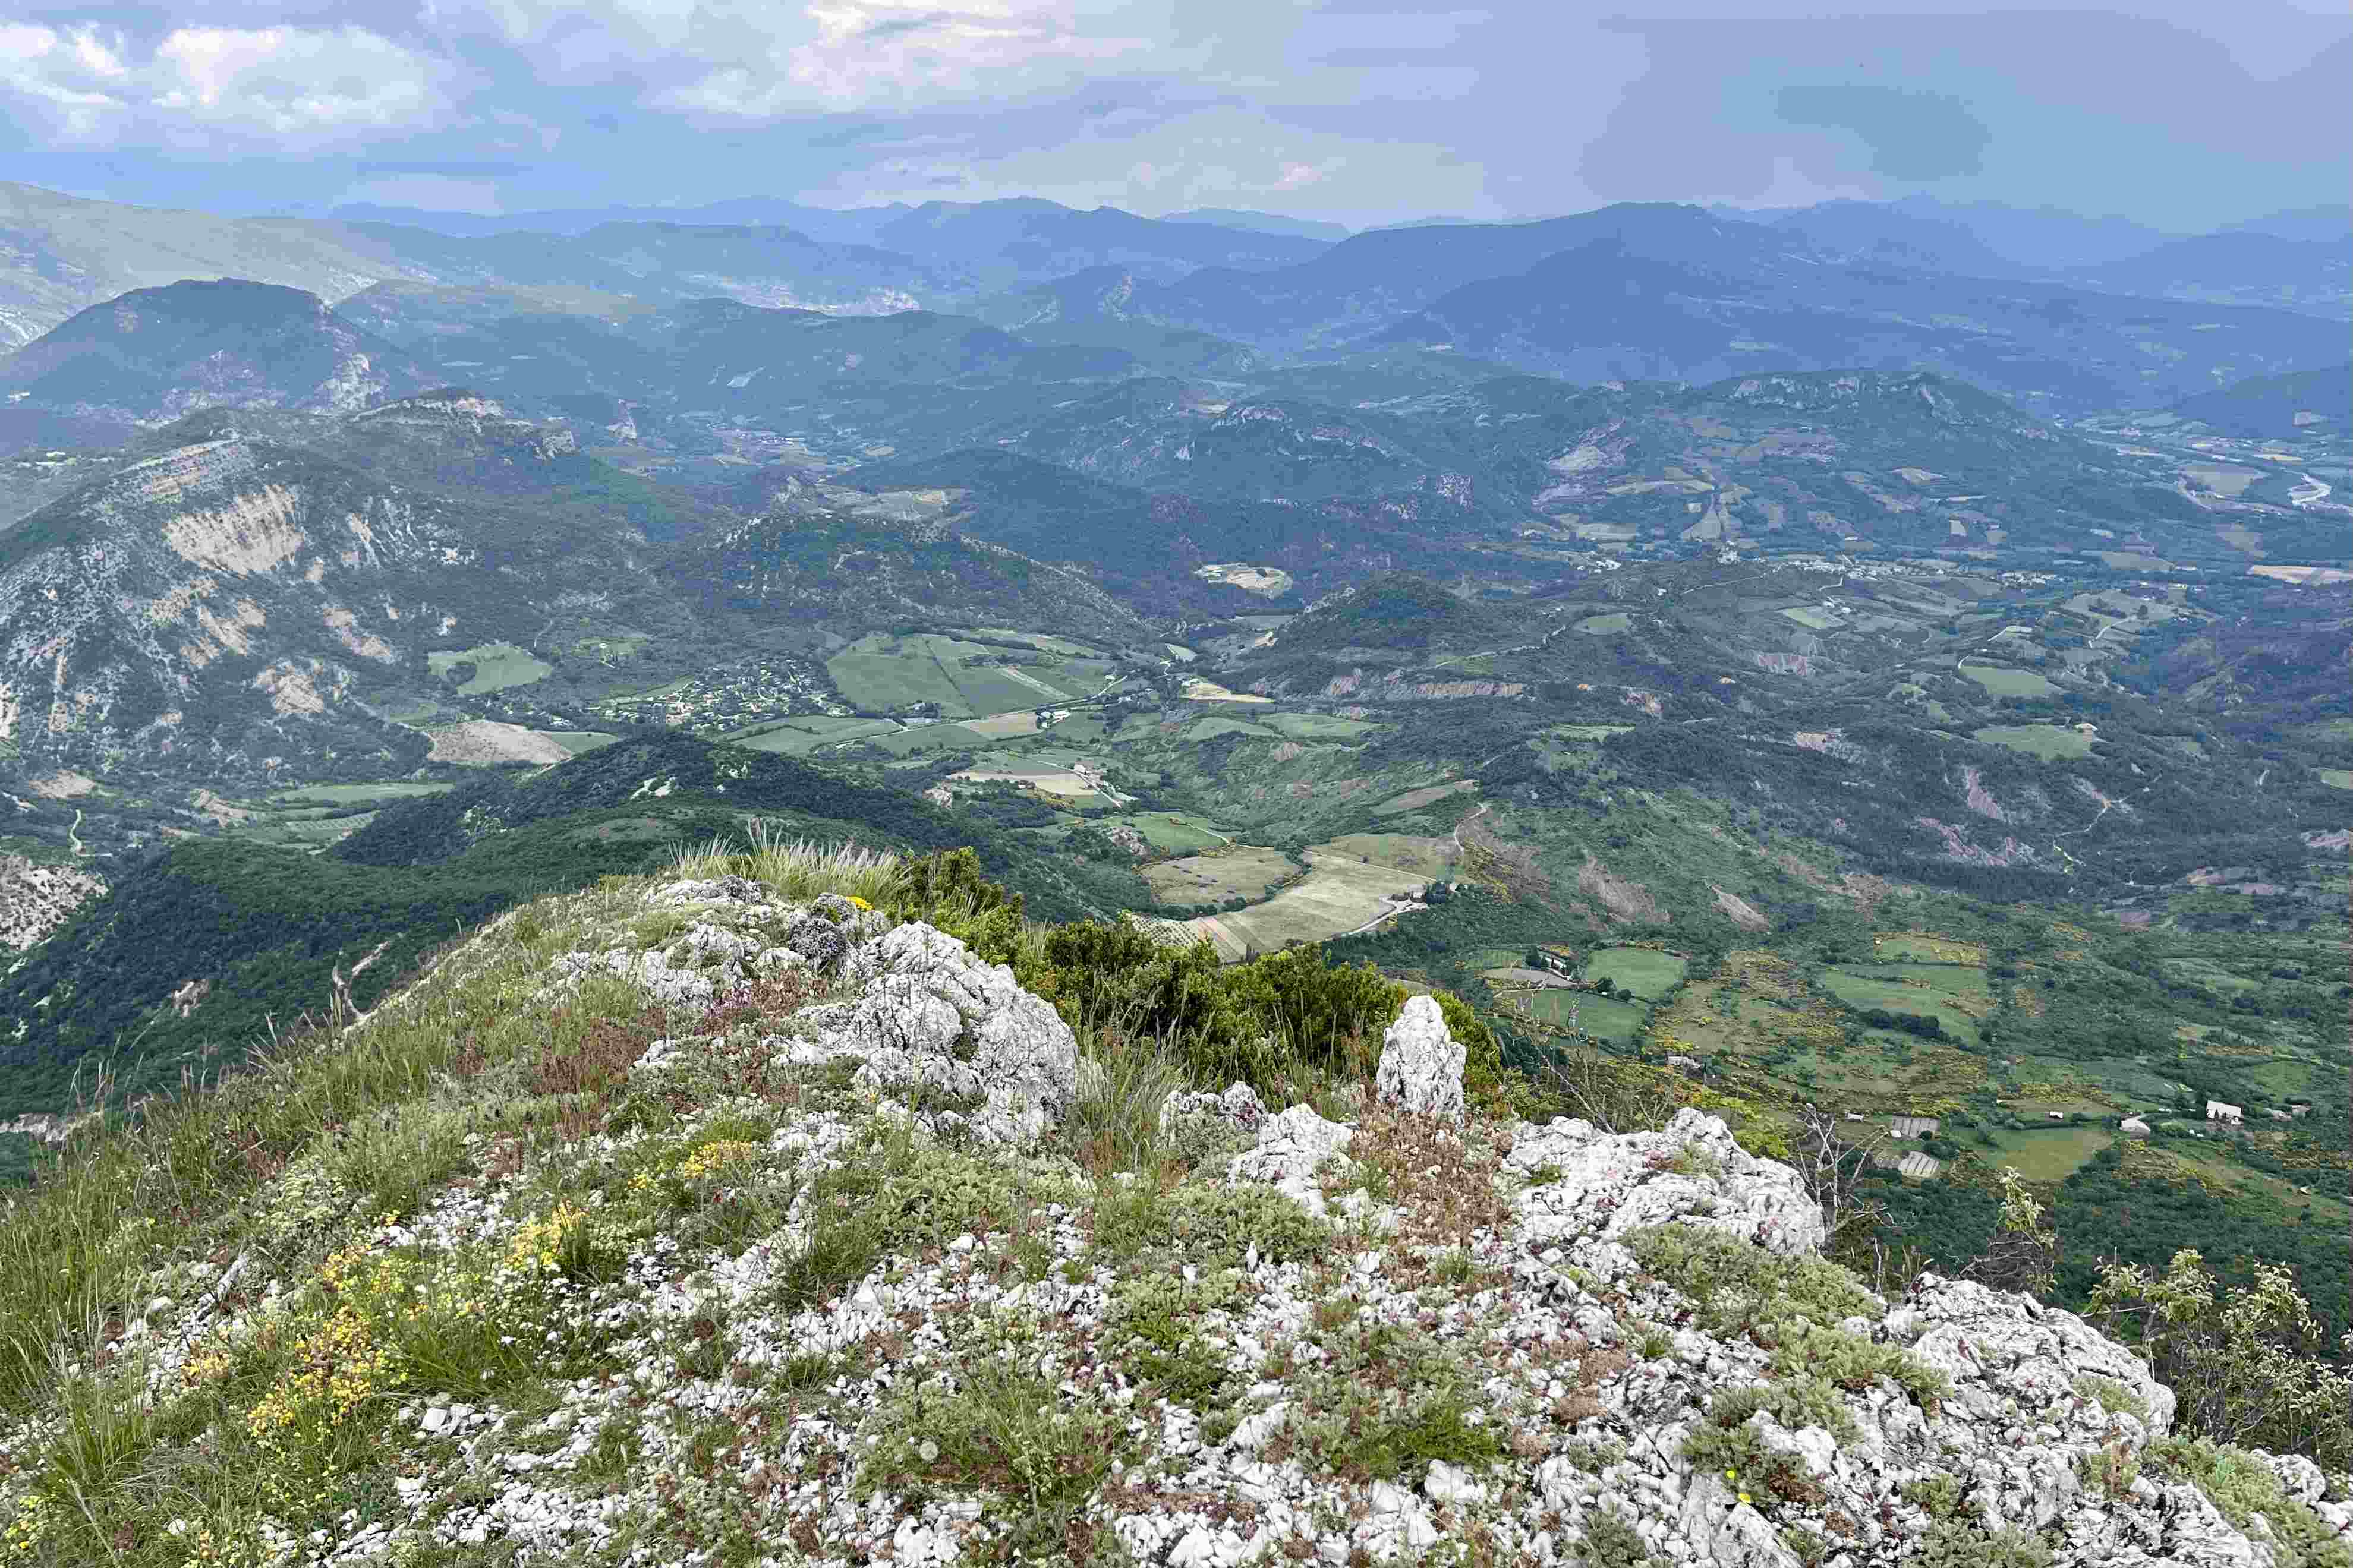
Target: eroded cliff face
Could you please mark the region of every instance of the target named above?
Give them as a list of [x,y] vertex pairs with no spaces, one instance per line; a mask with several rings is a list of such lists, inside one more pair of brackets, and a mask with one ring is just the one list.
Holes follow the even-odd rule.
[[421,677],[423,636],[481,618],[457,588],[459,572],[479,567],[479,556],[452,505],[372,482],[297,451],[232,435],[176,448],[132,465],[26,520],[0,578],[0,719],[27,768],[70,765],[102,773],[122,763],[199,765],[227,779],[271,771],[273,759],[325,747],[392,763],[407,738],[360,705],[360,695]]
[[67,920],[79,906],[105,893],[107,885],[97,876],[72,867],[37,863],[22,855],[0,855],[0,955],[10,950],[20,952],[42,941]]

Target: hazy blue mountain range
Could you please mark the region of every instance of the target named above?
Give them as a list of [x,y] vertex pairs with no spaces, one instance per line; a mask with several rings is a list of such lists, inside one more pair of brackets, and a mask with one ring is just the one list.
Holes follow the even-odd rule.
[[219,405],[353,412],[423,390],[433,379],[409,354],[337,315],[316,296],[297,289],[227,279],[134,290],[105,305],[91,307],[0,362],[0,398],[61,415],[127,426]]

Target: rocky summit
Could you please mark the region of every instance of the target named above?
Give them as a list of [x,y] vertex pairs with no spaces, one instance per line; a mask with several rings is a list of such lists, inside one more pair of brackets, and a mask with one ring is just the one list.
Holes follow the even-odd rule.
[[[1744,1150],[1720,1117],[1687,1108],[1649,1131],[1501,1113],[1464,1082],[1465,1048],[1431,997],[1409,1000],[1371,1060],[1281,1104],[1251,1085],[1187,1083],[1144,1043],[1085,1030],[943,925],[881,913],[888,862],[767,852],[537,901],[476,931],[397,996],[289,1045],[259,1069],[119,1131],[32,1202],[84,1227],[93,1259],[75,1287],[17,1283],[0,1507],[20,1559],[149,1563],[1542,1563],[2274,1565],[2344,1563],[2353,1477],[2176,1434],[2177,1399],[2131,1349],[2028,1297],[1930,1273],[1887,1300],[1823,1257],[1824,1215],[1792,1167]],[[25,1305],[46,1288],[55,1310],[36,1343]]]

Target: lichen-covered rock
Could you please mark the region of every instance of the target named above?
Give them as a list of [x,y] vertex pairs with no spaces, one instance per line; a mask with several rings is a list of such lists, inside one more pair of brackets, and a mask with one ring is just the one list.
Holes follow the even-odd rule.
[[839,964],[848,954],[851,945],[849,934],[836,922],[812,912],[793,922],[783,933],[785,944],[818,970],[828,970]]
[[1466,1047],[1451,1037],[1437,1000],[1428,994],[1408,997],[1398,1019],[1387,1030],[1377,1072],[1377,1092],[1382,1100],[1407,1113],[1439,1116],[1460,1121],[1464,1112],[1463,1077]]
[[1319,1169],[1329,1160],[1345,1159],[1355,1131],[1350,1125],[1327,1121],[1308,1106],[1299,1104],[1264,1121],[1258,1128],[1256,1147],[1233,1158],[1228,1166],[1229,1181],[1259,1181],[1271,1184],[1320,1218],[1327,1207],[1317,1179]]
[[1253,1088],[1238,1080],[1221,1093],[1177,1091],[1167,1096],[1158,1111],[1158,1125],[1164,1134],[1177,1135],[1191,1124],[1206,1121],[1228,1128],[1254,1132],[1269,1115]]
[[1524,1123],[1514,1131],[1505,1167],[1530,1185],[1514,1196],[1523,1235],[1537,1243],[1587,1236],[1612,1241],[1648,1226],[1676,1221],[1725,1232],[1786,1256],[1820,1248],[1827,1236],[1820,1212],[1790,1166],[1751,1155],[1741,1148],[1721,1119],[1686,1107],[1663,1131],[1609,1136],[1580,1120],[1560,1119],[1542,1127]]
[[1880,1331],[1930,1367],[1952,1379],[1956,1391],[1946,1405],[1952,1416],[1978,1423],[1992,1423],[2024,1435],[2050,1427],[2070,1441],[2097,1443],[2110,1436],[2115,1423],[2131,1422],[2137,1441],[2164,1436],[2170,1428],[2176,1403],[2173,1392],[2158,1383],[2139,1358],[2069,1311],[2042,1307],[2027,1297],[1925,1274],[1903,1303],[1889,1313]]
[[860,992],[855,998],[806,1008],[792,1019],[797,1041],[779,1041],[795,1061],[857,1060],[859,1085],[908,1097],[936,1122],[962,1126],[985,1142],[1029,1145],[1060,1122],[1075,1099],[1078,1075],[1077,1038],[1050,1004],[1019,987],[1007,966],[982,964],[958,940],[923,923],[902,925],[849,954],[843,971]]

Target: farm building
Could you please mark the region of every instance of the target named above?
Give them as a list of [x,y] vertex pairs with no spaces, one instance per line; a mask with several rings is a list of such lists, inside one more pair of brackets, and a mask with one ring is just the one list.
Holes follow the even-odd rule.
[[2242,1124],[2243,1108],[2238,1105],[2210,1100],[2206,1105],[2206,1115],[2209,1121],[2238,1125]]
[[2146,1138],[2149,1136],[2151,1131],[2150,1125],[2144,1120],[2138,1117],[2127,1117],[2121,1124],[2121,1130],[2126,1136]]
[[1893,1120],[1891,1126],[1891,1137],[1897,1139],[1905,1139],[1936,1137],[1938,1133],[1940,1123],[1938,1119],[1924,1117],[1897,1117]]

